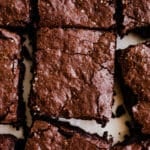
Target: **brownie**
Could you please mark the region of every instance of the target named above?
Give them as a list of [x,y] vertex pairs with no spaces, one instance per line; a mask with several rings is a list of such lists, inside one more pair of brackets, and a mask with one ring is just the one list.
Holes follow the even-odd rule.
[[0,123],[13,123],[18,121],[18,117],[19,99],[19,93],[18,89],[19,85],[19,79],[20,77],[19,72],[20,74],[19,60],[21,59],[20,54],[21,47],[20,46],[20,38],[17,34],[13,33],[10,32],[3,29],[0,29],[0,107]]
[[0,150],[15,150],[17,139],[17,138],[12,135],[0,135]]
[[114,18],[115,12],[115,0],[73,0],[68,0],[64,1],[58,0],[38,0],[39,21],[39,26],[42,27],[78,27],[97,28],[101,28],[105,29],[112,28],[114,27],[116,23]]
[[150,27],[150,0],[122,0],[123,16],[123,29],[122,33],[124,34],[134,29],[144,27]]
[[36,120],[33,124],[33,125],[29,134],[25,148],[25,150],[38,150],[36,149],[48,150],[52,149],[53,150],[84,150],[82,149],[91,150],[99,150],[99,149],[103,150],[107,150],[109,149],[111,145],[111,141],[109,141],[103,137],[100,137],[94,134],[89,134],[81,130],[74,129],[69,127],[68,129],[66,126],[58,124],[58,126],[52,124],[47,122],[43,121]]
[[[150,134],[150,126],[149,128],[150,120],[150,114],[149,116],[150,108],[150,68],[150,43],[148,42],[144,43],[142,43],[134,46],[130,46],[130,47],[124,50],[121,50],[117,52],[118,61],[121,69],[121,73],[123,78],[124,84],[126,86],[131,90],[131,94],[135,95],[136,100],[133,104],[133,105],[134,106],[130,105],[132,108],[133,117],[142,127],[142,132],[146,134]],[[128,98],[127,103],[132,103],[133,99],[132,98]]]
[[0,0],[0,26],[7,27],[5,26],[16,27],[25,27],[30,21],[30,5],[29,0]]
[[103,32],[87,30],[73,29],[57,29],[41,28],[37,34],[37,50],[35,55],[36,59],[34,75],[34,79],[32,83],[32,89],[30,97],[30,107],[32,111],[33,116],[62,117],[68,118],[89,119],[95,119],[100,122],[105,124],[110,118],[112,113],[111,109],[112,105],[112,101],[114,80],[114,61],[115,43],[116,37],[114,33],[110,32]]
[[115,145],[112,149],[113,150],[149,150],[150,148],[150,140],[148,139],[149,140],[139,141],[141,142],[137,141],[139,142],[134,142],[127,144],[122,143],[120,144]]
[[142,126],[142,132],[146,134],[150,134],[150,102],[148,101],[139,101],[138,104],[133,107],[133,109],[132,109],[135,120],[141,124]]

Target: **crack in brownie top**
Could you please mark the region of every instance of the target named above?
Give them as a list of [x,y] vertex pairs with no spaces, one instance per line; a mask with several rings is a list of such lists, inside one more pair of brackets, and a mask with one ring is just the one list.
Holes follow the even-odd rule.
[[86,30],[60,29],[53,29],[43,28],[37,32],[37,41],[36,64],[35,75],[33,83],[33,90],[31,93],[31,97],[30,102],[35,114],[50,116],[71,118],[94,119],[108,121],[111,116],[111,112],[113,89],[114,58],[115,44],[115,37],[114,33],[108,32],[103,32]]
[[59,125],[60,126],[56,126],[47,122],[43,121],[36,120],[33,124],[26,144],[25,150],[29,150],[31,149],[35,150],[39,149],[48,150],[52,149],[63,150],[84,150],[82,149],[91,150],[98,150],[100,149],[107,150],[109,149],[111,145],[111,141],[109,141],[104,138],[93,134],[89,134],[83,131],[79,131],[75,129],[71,129],[67,127]]

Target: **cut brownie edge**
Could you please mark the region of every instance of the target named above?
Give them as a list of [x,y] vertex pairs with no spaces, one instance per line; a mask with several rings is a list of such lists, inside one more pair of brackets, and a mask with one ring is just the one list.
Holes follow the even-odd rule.
[[38,2],[39,21],[38,26],[41,27],[78,27],[85,28],[83,27],[92,28],[102,28],[106,29],[115,27],[116,25],[115,18],[114,20],[116,5],[116,1],[114,0],[108,0],[100,1],[96,0],[92,1],[86,1],[88,0],[82,1],[78,0],[74,1],[68,0],[70,1],[62,2],[58,0],[50,0],[46,1],[42,0]]
[[150,132],[149,126],[150,122],[149,111],[150,111],[149,107],[150,103],[149,86],[149,78],[150,74],[148,69],[150,65],[150,44],[148,40],[147,42],[138,44],[127,48],[126,49],[117,51],[117,59],[119,67],[118,68],[118,76],[122,76],[121,82],[124,95],[124,99],[126,106],[134,121],[134,125],[132,128],[131,132],[136,132],[137,134],[141,134],[140,131],[144,134],[149,134]]
[[80,129],[79,128],[70,126],[68,123],[58,122],[50,122],[39,120],[35,120],[31,128],[29,136],[28,136],[26,145],[25,149],[27,150],[31,148],[37,148],[42,147],[46,149],[52,148],[55,149],[68,149],[66,150],[73,149],[82,149],[86,147],[86,149],[109,149],[111,145],[112,142],[108,140],[103,137],[97,136],[99,135],[91,134],[87,133]]
[[[0,55],[2,56],[0,60],[1,62],[1,68],[0,70],[1,74],[0,81],[1,85],[0,83],[1,90],[0,88],[1,98],[1,103],[2,107],[0,112],[0,123],[5,124],[12,124],[15,126],[19,126],[16,124],[20,123],[19,124],[21,123],[20,119],[20,115],[18,115],[19,109],[20,108],[19,105],[20,105],[22,101],[20,91],[22,91],[22,87],[20,85],[20,77],[21,79],[23,75],[20,75],[21,71],[20,66],[21,57],[20,55],[21,47],[20,36],[15,33],[11,32],[8,31],[4,29],[0,29],[0,36],[1,50]],[[5,103],[4,101],[5,98]]]

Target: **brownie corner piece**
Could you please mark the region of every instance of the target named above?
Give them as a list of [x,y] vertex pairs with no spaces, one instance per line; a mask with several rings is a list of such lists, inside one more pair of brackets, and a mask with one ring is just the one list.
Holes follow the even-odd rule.
[[[124,88],[124,94],[129,96],[125,98],[125,102],[130,112],[133,116],[134,120],[140,125],[142,129],[142,133],[146,134],[150,134],[150,126],[149,128],[150,121],[150,117],[149,113],[150,109],[150,86],[149,88],[150,82],[150,69],[149,71],[150,65],[150,43],[148,40],[147,42],[138,44],[133,46],[131,46],[123,50],[118,51],[118,57],[117,57],[124,84],[125,87],[126,85],[126,88]],[[129,91],[128,93],[127,89],[128,87]]]
[[0,111],[0,123],[13,124],[19,121],[19,117],[22,117],[18,115],[20,110],[19,111],[20,99],[20,94],[19,90],[20,68],[19,61],[21,60],[20,51],[21,49],[20,36],[16,34],[3,29],[0,29],[0,106],[1,104]]
[[66,125],[63,125],[59,123],[56,126],[56,122],[55,124],[44,121],[36,120],[33,124],[32,126],[26,143],[25,150],[35,149],[39,149],[41,148],[46,150],[47,149],[53,149],[76,150],[81,150],[85,149],[90,150],[98,150],[96,149],[108,150],[111,146],[112,142],[108,140],[103,137],[100,137],[96,135],[87,133],[82,130],[77,130],[77,128],[70,127],[66,127]]
[[30,22],[30,15],[31,11],[30,0],[6,0],[8,1],[1,0],[0,3],[0,9],[1,7],[0,16],[0,26],[3,27],[26,27]]
[[112,32],[103,32],[87,30],[73,29],[57,29],[41,28],[37,34],[37,50],[34,57],[36,57],[34,79],[32,83],[32,90],[30,96],[30,106],[33,116],[40,115],[38,116],[59,117],[71,118],[86,119],[95,119],[100,122],[104,124],[110,119],[112,112],[111,113],[113,91],[114,77],[114,58],[116,35]]
[[42,27],[78,27],[97,28],[102,28],[107,29],[112,28],[117,25],[114,17],[115,13],[116,4],[115,0],[83,0],[85,1],[80,0],[76,0],[74,1],[70,0],[66,1],[54,0],[46,0],[48,1],[43,0],[39,0],[38,2],[38,6],[39,16],[40,17],[39,22],[39,26]]
[[150,1],[148,0],[122,0],[123,10],[123,25],[122,34],[124,34],[128,33],[128,32],[138,28],[139,30],[139,28],[143,28],[144,31],[147,27],[150,28]]

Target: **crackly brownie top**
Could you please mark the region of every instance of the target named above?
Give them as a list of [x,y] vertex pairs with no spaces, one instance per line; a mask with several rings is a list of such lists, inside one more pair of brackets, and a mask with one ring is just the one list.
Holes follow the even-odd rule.
[[123,20],[124,31],[123,31],[124,33],[135,28],[140,27],[146,26],[150,26],[150,0],[122,0],[123,4],[123,10],[124,22]]
[[147,43],[139,44],[135,46],[130,46],[132,47],[128,48],[125,50],[120,51],[120,55],[118,56],[119,62],[121,66],[123,76],[126,86],[127,84],[138,98],[140,100],[145,100],[150,101],[150,68],[150,44],[148,41]]
[[141,126],[142,124],[142,132],[146,134],[150,134],[150,102],[148,101],[139,101],[137,105],[132,108],[134,109],[132,109],[135,120],[136,120],[138,121]]
[[111,149],[114,150],[148,150],[150,147],[150,140],[144,140],[140,142],[139,141],[137,142],[133,142],[130,144],[118,144]]
[[84,150],[82,149],[91,150],[97,150],[101,149],[105,150],[110,148],[111,143],[101,137],[99,137],[95,135],[88,134],[82,131],[83,132],[80,132],[76,130],[72,130],[61,126],[57,127],[44,121],[35,121],[31,129],[26,145],[25,150],[31,150],[29,149],[35,150],[39,149],[46,150]]
[[4,26],[23,27],[28,23],[29,23],[30,19],[30,7],[29,0],[0,0],[0,26]]
[[17,139],[13,136],[11,135],[0,135],[0,149],[3,150],[15,150],[15,144]]
[[142,146],[141,145],[137,143],[133,143],[133,144],[126,145],[122,146],[123,145],[118,145],[113,147],[112,150],[142,150]]
[[115,15],[115,0],[68,0],[64,1],[60,0],[39,0],[38,2],[38,6],[40,18],[39,26],[49,27],[58,26],[64,26],[83,27],[87,27],[94,28],[92,27],[101,28],[109,28],[114,26],[115,24],[114,13]]
[[6,123],[15,122],[17,118],[17,114],[18,100],[18,83],[19,75],[18,60],[20,57],[19,52],[20,54],[20,39],[18,35],[14,34],[2,29],[0,29],[0,106],[1,104],[0,111],[0,122]]
[[35,114],[37,113],[41,115],[56,116],[61,116],[69,118],[72,117],[79,118],[90,119],[94,118],[100,120],[108,120],[111,116],[112,97],[113,89],[113,82],[114,60],[115,38],[115,34],[108,32],[101,32],[85,30],[74,30],[70,29],[66,30],[60,29],[55,29],[51,30],[47,28],[42,28],[37,35],[36,67],[35,76],[33,84],[33,90],[31,93],[31,100],[30,100],[32,108]]

